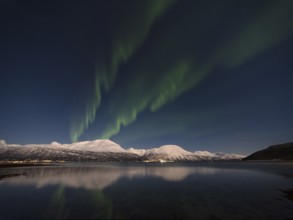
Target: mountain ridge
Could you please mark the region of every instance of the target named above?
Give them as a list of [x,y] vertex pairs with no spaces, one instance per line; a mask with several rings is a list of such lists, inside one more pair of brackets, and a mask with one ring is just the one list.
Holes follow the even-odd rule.
[[287,143],[272,145],[262,150],[257,151],[246,157],[241,160],[245,160],[243,161],[252,160],[293,160],[293,142],[289,142]]
[[92,141],[85,141],[68,144],[61,144],[55,141],[50,144],[36,144],[18,145],[8,144],[4,141],[0,142],[0,160],[18,160],[33,159],[54,160],[77,161],[133,161],[156,162],[190,161],[219,160],[240,160],[245,156],[234,154],[212,153],[205,151],[200,151],[190,152],[177,145],[164,145],[159,147],[148,149],[137,149],[133,148],[125,149],[118,144],[110,140],[96,140]]

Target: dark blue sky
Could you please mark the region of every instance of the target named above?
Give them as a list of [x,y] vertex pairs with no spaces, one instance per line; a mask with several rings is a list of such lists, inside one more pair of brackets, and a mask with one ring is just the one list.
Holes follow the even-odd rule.
[[108,138],[126,147],[146,148],[167,144],[177,144],[189,150],[203,150],[229,152],[248,154],[272,144],[292,141],[293,133],[293,64],[292,60],[293,42],[293,2],[273,0],[239,1],[154,0],[60,1],[8,1],[0,1],[0,24],[1,28],[0,43],[0,137],[11,143],[48,143],[55,141],[66,143],[73,141]]

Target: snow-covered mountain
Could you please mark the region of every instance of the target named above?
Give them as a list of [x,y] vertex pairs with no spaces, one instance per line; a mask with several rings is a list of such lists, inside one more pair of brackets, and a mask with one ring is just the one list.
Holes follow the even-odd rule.
[[244,156],[243,155],[235,154],[228,154],[220,152],[218,152],[214,154],[216,158],[218,158],[220,160],[229,160],[238,159],[240,160],[244,158]]
[[136,154],[144,157],[148,160],[153,161],[192,161],[213,160],[239,160],[243,158],[244,156],[236,154],[214,153],[213,153],[206,151],[200,151],[190,152],[185,150],[179,146],[175,145],[165,145],[158,148],[152,148],[147,150],[145,149],[136,149],[132,148],[128,149],[128,152]]
[[215,153],[212,153],[208,151],[196,151],[192,153],[195,155],[196,155],[201,158],[205,160],[238,160],[242,159],[244,157],[243,155],[235,154],[228,154],[219,152]]
[[132,153],[142,156],[146,154],[147,150],[145,149],[141,149],[129,148],[127,151],[130,153]]
[[96,140],[92,141],[86,141],[69,144],[61,144],[57,142],[53,142],[50,144],[40,144],[18,145],[6,144],[6,141],[0,141],[0,160],[54,160],[77,161],[142,161],[149,162],[194,161],[217,160],[239,160],[243,158],[243,156],[235,154],[213,153],[206,151],[200,151],[190,152],[185,150],[179,146],[175,145],[165,145],[157,148],[145,149],[139,149],[131,148],[126,150],[116,143],[109,140]]
[[88,141],[78,142],[70,144],[63,144],[65,145],[60,144],[57,142],[52,142],[51,145],[54,146],[58,147],[63,148],[74,150],[78,150],[94,152],[109,152],[122,153],[126,153],[127,151],[121,147],[121,146],[116,143],[109,140],[96,140],[92,141]]
[[4,142],[0,142],[0,160],[29,160],[27,161],[36,160],[69,161],[139,161],[142,159],[135,154],[130,153],[125,150],[119,145],[107,140],[96,140],[98,141],[80,142],[72,144],[60,144],[57,142],[53,142],[50,144],[37,144],[19,145],[7,144]]
[[199,158],[198,158],[190,152],[185,150],[182,148],[176,145],[165,145],[157,148],[153,148],[146,150],[142,149],[138,150],[132,149],[134,148],[129,149],[129,152],[135,153],[146,158],[146,160],[155,161],[181,161],[188,160],[186,161],[195,160],[199,160]]
[[0,140],[0,146],[6,146],[7,145],[5,141],[6,140]]

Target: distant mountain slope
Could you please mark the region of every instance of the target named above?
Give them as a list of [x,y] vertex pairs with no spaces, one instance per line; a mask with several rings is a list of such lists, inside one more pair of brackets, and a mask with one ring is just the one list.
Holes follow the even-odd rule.
[[273,145],[263,150],[258,151],[242,159],[245,160],[293,160],[293,142],[289,142],[291,143],[286,143],[277,145]]
[[7,145],[5,141],[6,140],[0,140],[0,146],[6,146]]
[[60,160],[69,161],[97,161],[101,162],[108,161],[141,161],[141,159],[138,155],[129,153],[119,152],[108,152],[104,151],[98,152],[79,150],[69,149],[58,147],[51,147],[48,145],[26,145],[24,146],[0,146],[0,160],[49,160],[56,161]]
[[145,155],[148,159],[153,160],[159,159],[160,160],[172,161],[191,160],[197,160],[201,159],[197,157],[190,152],[189,152],[178,146],[174,145],[165,145],[158,148],[154,148],[147,150]]
[[197,161],[218,160],[239,160],[243,158],[244,156],[236,154],[213,153],[211,153],[207,151],[197,151],[193,152],[187,151],[181,147],[176,145],[164,145],[162,146],[157,148],[145,149],[136,149],[132,148],[128,149],[128,152],[137,154],[138,155],[142,156],[145,160],[156,161]]
[[215,153],[211,153],[207,151],[202,151],[190,152],[176,145],[165,145],[157,148],[145,149],[137,149],[131,148],[126,150],[116,143],[109,140],[95,140],[93,141],[86,141],[69,144],[61,144],[57,142],[53,142],[50,144],[38,144],[18,145],[8,144],[4,141],[0,141],[0,160],[50,160],[55,161],[59,160],[70,161],[144,161],[149,162],[182,161],[196,161],[219,160],[240,160],[244,156],[233,154]]
[[120,153],[124,153],[128,152],[124,149],[118,144],[109,140],[95,140],[93,141],[88,141],[78,142],[70,144],[63,144],[65,145],[59,144],[61,145],[56,144],[56,142],[51,143],[51,145],[58,147],[74,150],[79,150],[95,152],[111,152]]

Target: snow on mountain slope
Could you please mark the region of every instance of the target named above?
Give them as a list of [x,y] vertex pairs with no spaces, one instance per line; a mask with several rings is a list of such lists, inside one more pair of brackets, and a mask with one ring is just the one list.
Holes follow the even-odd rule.
[[129,153],[133,153],[144,157],[148,160],[153,161],[181,161],[186,160],[190,161],[205,160],[236,160],[241,159],[245,156],[234,154],[216,153],[212,153],[208,151],[199,151],[191,152],[187,151],[180,147],[176,145],[166,145],[156,148],[152,148],[147,150],[143,149],[137,149],[131,148],[127,150]]
[[239,160],[245,157],[245,156],[237,154],[229,154],[218,152],[219,153],[215,153],[215,157],[220,160]]
[[96,158],[104,161],[108,158],[122,161],[131,158],[141,161],[142,160],[150,162],[175,161],[187,161],[210,160],[241,160],[244,156],[235,154],[213,153],[206,151],[200,151],[190,152],[185,150],[179,146],[175,145],[165,145],[157,148],[145,149],[138,149],[130,148],[126,150],[116,143],[109,140],[95,140],[93,141],[88,141],[78,142],[71,144],[61,144],[57,142],[53,142],[50,144],[38,144],[18,145],[8,144],[4,141],[0,141],[0,153],[2,153],[2,159],[15,158],[39,158],[68,158],[73,161],[77,159],[80,160],[87,160]]
[[208,151],[195,151],[192,153],[198,156],[205,157],[215,157],[216,155]]
[[58,142],[54,141],[49,145],[56,146],[60,146],[62,145]]
[[6,146],[7,145],[5,141],[6,140],[0,140],[0,146]]
[[208,160],[235,160],[242,159],[244,156],[236,154],[232,154],[220,153],[213,153],[206,151],[195,151],[194,154],[195,155],[199,156],[201,159]]
[[95,140],[93,141],[88,141],[78,142],[71,144],[57,145],[53,145],[55,146],[73,150],[79,150],[97,152],[111,152],[122,153],[126,153],[128,152],[119,145],[109,140]]
[[188,151],[187,151],[180,147],[176,145],[164,145],[158,148],[154,148],[147,150],[147,154],[166,154],[171,155],[176,157],[179,156],[185,155],[189,155],[192,153]]
[[146,151],[145,156],[152,160],[165,160],[169,161],[188,160],[196,160],[200,159],[195,155],[194,156],[191,152],[187,151],[180,147],[176,145],[165,145],[158,148],[153,148]]
[[146,154],[147,150],[145,149],[139,149],[129,148],[127,151],[130,153],[136,154],[140,156],[142,156]]

